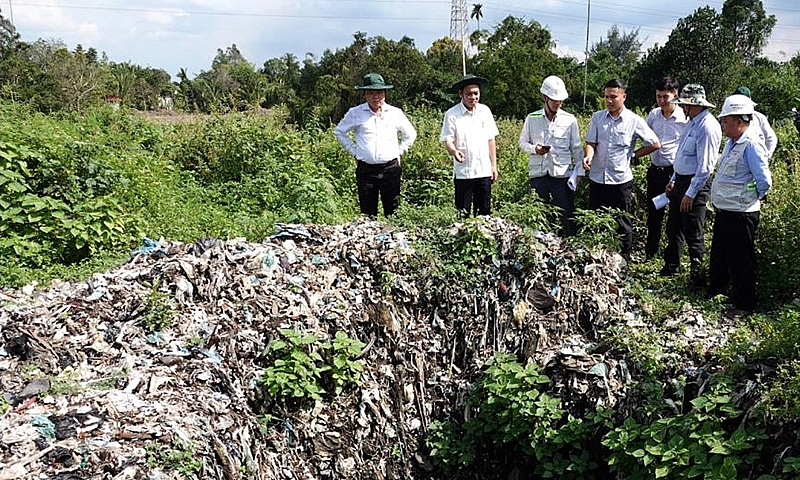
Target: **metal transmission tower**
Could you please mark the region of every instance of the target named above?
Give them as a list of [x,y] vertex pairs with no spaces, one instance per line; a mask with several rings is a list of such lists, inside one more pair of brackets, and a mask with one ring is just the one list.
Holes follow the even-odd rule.
[[451,0],[450,38],[451,38],[461,43],[462,63],[462,75],[466,75],[466,45],[467,39],[466,35],[468,23],[467,22],[468,17],[467,11],[466,0]]

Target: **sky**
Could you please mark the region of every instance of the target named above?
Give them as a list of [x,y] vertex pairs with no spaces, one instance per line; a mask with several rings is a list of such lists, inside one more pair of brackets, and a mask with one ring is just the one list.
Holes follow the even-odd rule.
[[[79,44],[104,52],[113,63],[131,62],[141,66],[164,69],[174,78],[182,67],[191,77],[209,69],[217,50],[236,44],[246,59],[259,68],[269,59],[292,53],[301,61],[310,53],[318,60],[326,49],[334,50],[350,46],[357,31],[398,41],[404,36],[412,38],[417,48],[425,52],[435,40],[450,35],[452,0],[136,0],[0,0],[0,14],[12,20],[23,41],[59,39],[72,49]],[[536,21],[549,29],[556,44],[555,53],[583,60],[589,22],[589,45],[603,39],[614,24],[624,33],[638,29],[645,49],[665,42],[678,20],[707,5],[720,12],[724,0],[701,2],[682,0],[466,0],[467,12],[476,3],[482,4],[481,29],[492,29],[509,15]],[[800,51],[800,4],[795,0],[763,0],[764,9],[778,19],[764,54],[773,60],[787,61]],[[468,19],[468,32],[479,28],[475,19]]]

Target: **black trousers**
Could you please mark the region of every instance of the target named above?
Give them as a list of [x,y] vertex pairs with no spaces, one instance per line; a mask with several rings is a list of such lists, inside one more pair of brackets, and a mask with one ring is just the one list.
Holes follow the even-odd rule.
[[383,207],[384,215],[388,217],[393,214],[397,207],[401,183],[401,168],[398,159],[382,164],[370,164],[361,161],[357,161],[356,176],[360,209],[361,213],[374,217],[378,216],[378,202],[379,196]]
[[549,202],[562,209],[562,228],[565,236],[572,236],[576,234],[577,228],[574,218],[574,193],[567,185],[567,178],[557,178],[546,175],[539,177],[530,178],[529,183],[532,190],[544,201]]
[[[603,207],[608,207],[615,208],[628,213],[632,213],[632,181],[621,184],[601,184],[590,180],[589,197],[589,209],[597,209]],[[632,226],[630,218],[625,215],[620,215],[617,220],[618,224],[617,232],[621,238],[621,253],[626,256],[630,254],[632,243]]]
[[729,297],[736,308],[753,311],[757,304],[756,285],[756,275],[757,265],[755,247],[755,236],[761,212],[734,212],[716,209],[714,221],[709,270],[711,294],[724,293],[730,283],[731,288]]
[[454,179],[455,193],[455,208],[465,216],[474,215],[491,215],[491,193],[492,181],[491,177],[483,177],[472,179]]
[[651,199],[663,193],[673,172],[673,166],[662,167],[651,165],[647,171],[647,235],[645,247],[645,252],[647,259],[655,256],[658,252],[662,234],[662,227],[667,208],[656,209]]
[[669,197],[670,201],[666,229],[668,243],[664,252],[665,270],[678,271],[680,266],[680,257],[684,242],[687,246],[692,269],[699,273],[705,251],[704,238],[704,223],[707,203],[710,191],[711,179],[698,191],[694,199],[691,211],[686,213],[680,212],[680,204],[688,189],[693,176],[676,175],[676,180]]

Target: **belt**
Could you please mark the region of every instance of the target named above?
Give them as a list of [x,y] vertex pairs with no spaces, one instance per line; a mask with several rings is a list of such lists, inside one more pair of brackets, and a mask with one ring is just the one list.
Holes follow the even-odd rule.
[[386,162],[380,163],[371,163],[360,160],[357,160],[358,163],[369,167],[381,167],[388,166],[399,161],[397,157]]
[[672,170],[673,168],[674,167],[670,165],[668,166],[664,166],[652,165],[651,163],[650,168],[661,171]]
[[694,174],[684,175],[676,173],[675,174],[676,178],[689,179],[693,178],[695,176]]

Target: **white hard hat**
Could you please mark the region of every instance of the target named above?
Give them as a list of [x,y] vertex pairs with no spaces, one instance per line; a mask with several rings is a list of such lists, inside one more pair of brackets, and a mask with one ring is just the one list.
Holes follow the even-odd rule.
[[540,89],[540,92],[553,100],[562,101],[568,98],[566,87],[562,79],[557,76],[548,76],[544,80]]
[[753,115],[754,111],[754,103],[748,96],[738,94],[728,96],[725,100],[719,117],[721,118],[726,116],[739,115]]

